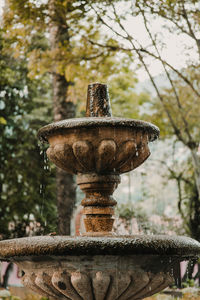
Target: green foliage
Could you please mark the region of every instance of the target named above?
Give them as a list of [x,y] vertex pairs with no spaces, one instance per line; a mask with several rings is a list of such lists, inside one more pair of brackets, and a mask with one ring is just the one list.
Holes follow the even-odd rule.
[[[37,87],[32,85],[36,81],[41,81],[45,74],[47,81],[48,81],[52,73],[64,76],[68,85],[66,99],[77,104],[78,111],[77,116],[82,115],[85,108],[85,99],[87,84],[96,81],[106,82],[111,80],[111,94],[116,102],[118,109],[117,116],[121,111],[120,106],[127,110],[123,113],[129,115],[131,106],[139,99],[132,90],[136,80],[134,74],[129,69],[130,55],[115,52],[117,44],[112,38],[109,38],[110,49],[102,49],[97,44],[99,40],[103,40],[105,37],[99,29],[96,14],[91,13],[91,9],[87,1],[65,1],[57,0],[44,2],[32,1],[19,1],[7,0],[7,4],[4,16],[5,36],[14,41],[12,49],[8,51],[13,55],[16,60],[24,59],[28,65],[28,71],[26,68],[26,78],[31,82],[33,93]],[[40,111],[33,106],[27,113],[25,123],[30,121],[37,128],[37,120],[42,118]],[[44,186],[43,182],[45,177],[42,170],[35,181]],[[38,94],[34,96],[34,105],[40,105],[44,103],[38,102]],[[123,105],[117,94],[118,91],[123,99]],[[59,32],[55,31],[56,25],[59,25]],[[33,152],[35,148],[29,146],[29,150]],[[30,163],[28,159],[25,167],[29,167]],[[0,119],[2,124],[8,120]],[[25,104],[24,98],[20,101]],[[16,173],[20,171],[15,167]],[[40,82],[42,87],[45,82]],[[137,115],[137,110],[132,114]],[[43,209],[46,214],[48,209]],[[30,133],[27,131],[24,137]],[[118,76],[113,76],[113,74],[118,74]],[[10,169],[15,166],[11,165]]]
[[[190,88],[186,85],[180,80],[175,80],[174,85],[176,86],[176,90],[179,96],[179,104],[177,104],[177,100],[175,96],[172,88],[167,88],[162,90],[162,95],[165,100],[165,105],[170,113],[171,117],[175,120],[176,127],[178,128],[183,140],[185,144],[189,143],[187,131],[188,130],[190,134],[193,147],[197,147],[199,143],[199,137],[200,125],[198,121],[199,111],[199,100],[195,93],[192,93]],[[174,136],[174,131],[171,125],[167,116],[166,111],[163,107],[162,103],[160,103],[159,99],[155,98],[151,99],[151,103],[149,109],[149,114],[142,115],[148,120],[156,124],[161,130],[161,138],[166,138]],[[183,72],[187,72],[184,69]],[[180,105],[181,107],[181,113],[180,110]],[[187,128],[185,127],[187,123]]]
[[142,208],[134,205],[130,202],[127,203],[119,205],[118,206],[116,210],[116,214],[121,218],[127,220],[125,221],[129,221],[133,218],[136,218],[138,222],[139,223],[143,224],[147,222],[148,222],[148,217],[147,215]]
[[[200,200],[199,200],[197,188],[195,182],[195,178],[194,171],[192,165],[191,159],[188,159],[185,164],[182,168],[185,166],[184,172],[182,174],[179,178],[179,200],[178,207],[184,221],[184,225],[187,233],[189,235],[197,240],[200,240],[200,224],[199,220],[200,210]],[[177,176],[176,178],[172,176],[172,179],[174,179],[178,180]]]
[[119,117],[136,118],[134,119],[140,118],[140,108],[143,103],[148,102],[149,96],[148,94],[144,93],[137,94],[134,90],[136,82],[137,82],[134,73],[130,70],[128,69],[126,70],[122,67],[119,73],[118,73],[112,77],[111,78],[109,82],[111,102],[112,106],[113,115],[117,117]]
[[194,287],[195,285],[195,281],[192,279],[188,279],[187,281],[182,283],[182,287],[185,288],[190,287]]
[[134,212],[133,207],[126,204],[123,204],[119,206],[118,204],[117,210],[117,214],[118,214],[120,218],[127,220],[129,220],[133,218],[134,216],[135,218],[135,210]]
[[[4,22],[10,37],[16,37],[15,47],[14,52],[16,56],[22,54],[28,56],[28,75],[31,79],[44,74],[55,72],[64,76],[69,84],[67,97],[77,105],[77,116],[83,115],[85,108],[85,96],[87,92],[87,85],[92,82],[108,82],[110,87],[110,93],[116,108],[114,115],[119,116],[124,109],[124,116],[137,116],[136,105],[138,101],[138,97],[132,90],[136,81],[134,72],[130,71],[130,59],[132,59],[131,53],[126,53],[116,52],[116,48],[119,44],[114,38],[109,37],[101,30],[97,15],[91,11],[90,1],[63,1],[59,0],[49,1],[45,4],[34,1],[21,1],[7,0],[7,9],[4,15]],[[49,37],[55,33],[51,29],[52,25],[62,24],[63,32],[58,32],[59,39],[52,48]],[[108,40],[110,48],[102,48],[98,45],[98,41]],[[130,108],[135,104],[134,111]]]
[[[6,52],[13,47],[13,40],[4,39],[4,32],[0,31],[0,47],[1,51],[0,60],[0,115],[1,119],[0,128],[0,146],[1,152],[0,163],[1,167],[0,172],[0,190],[1,194],[0,207],[0,234],[1,238],[8,238],[48,232],[55,229],[56,224],[55,219],[56,214],[54,184],[53,174],[46,170],[46,164],[42,155],[40,155],[40,150],[37,139],[37,130],[44,124],[43,120],[39,117],[39,112],[44,106],[44,95],[47,91],[47,86],[39,80],[30,80],[28,76],[28,72],[26,60],[20,57],[15,58]],[[42,101],[35,100],[39,97],[43,97]],[[40,188],[42,191],[40,195]]]
[[[27,294],[23,296],[23,299],[24,300],[48,300],[49,298],[42,296],[41,296],[37,294]],[[1,297],[5,300],[22,300],[22,298],[19,297],[14,295],[9,296],[11,297]]]

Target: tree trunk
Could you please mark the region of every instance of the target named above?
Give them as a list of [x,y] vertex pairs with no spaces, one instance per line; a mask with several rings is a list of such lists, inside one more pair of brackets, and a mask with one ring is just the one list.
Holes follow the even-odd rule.
[[[73,175],[68,174],[64,171],[58,168],[57,169],[56,175],[57,193],[58,224],[58,233],[62,235],[70,235],[70,223],[76,196],[75,184]],[[55,63],[55,68],[53,71],[53,105],[54,121],[59,121],[64,119],[71,118],[75,117],[75,106],[68,94],[69,88],[72,83],[67,81],[64,75],[57,73],[56,62]],[[68,31],[68,27],[66,23],[65,12],[59,9],[63,8],[57,4],[55,0],[49,0],[49,14],[51,18],[50,27],[50,37],[51,49],[59,48],[61,44],[65,44],[70,42]]]
[[[70,223],[76,197],[76,188],[74,179],[73,175],[67,173],[59,168],[57,168],[56,173],[57,198],[58,220],[58,228],[59,234],[64,235],[70,235]],[[54,95],[53,99],[54,109],[54,120],[57,121],[64,119],[71,118],[75,116],[75,105],[71,101],[67,101],[67,93],[69,85],[63,76],[58,74],[53,74],[53,91]]]
[[193,164],[194,167],[195,177],[196,186],[198,191],[199,201],[200,199],[200,158],[197,153],[197,150],[196,149],[192,149],[191,152]]

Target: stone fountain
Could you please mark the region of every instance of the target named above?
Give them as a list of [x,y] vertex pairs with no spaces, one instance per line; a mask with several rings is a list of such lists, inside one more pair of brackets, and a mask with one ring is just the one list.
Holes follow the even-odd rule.
[[77,175],[77,183],[85,194],[82,204],[84,208],[84,220],[86,232],[83,236],[76,237],[64,236],[46,236],[15,239],[0,242],[0,259],[15,262],[23,272],[22,282],[38,294],[54,299],[89,300],[131,300],[142,299],[158,292],[173,283],[173,267],[181,261],[200,256],[200,244],[191,238],[175,236],[147,235],[117,236],[112,232],[114,209],[116,202],[112,195],[120,182],[120,174],[133,170],[144,162],[150,154],[148,143],[158,138],[159,128],[149,123],[137,120],[118,118],[112,118],[107,87],[107,85],[97,83],[89,85],[86,112],[86,118],[64,120],[43,127],[38,134],[40,140],[48,142],[50,146],[47,151],[47,155],[52,162],[69,173]]

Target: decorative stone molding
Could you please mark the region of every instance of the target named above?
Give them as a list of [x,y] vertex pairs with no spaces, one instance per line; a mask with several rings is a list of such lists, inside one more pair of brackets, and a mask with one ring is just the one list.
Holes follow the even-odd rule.
[[92,277],[82,272],[73,272],[70,274],[65,270],[63,271],[56,271],[51,275],[43,272],[37,275],[33,273],[24,275],[23,284],[36,292],[47,297],[52,297],[57,299],[86,300],[115,300],[142,299],[152,295],[166,288],[169,284],[173,283],[173,279],[170,274],[158,273],[159,274],[147,273],[138,269],[134,272],[120,272],[120,275],[116,277],[115,274],[109,274],[98,270]]
[[98,175],[94,173],[90,173],[88,174],[81,174],[77,176],[77,183],[84,192],[85,196],[81,203],[84,207],[83,213],[87,216],[84,221],[86,231],[86,235],[110,235],[111,233],[114,220],[112,216],[114,212],[113,206],[115,206],[117,202],[113,199],[112,195],[114,191],[117,187],[120,180],[119,175]]
[[[129,257],[131,267],[127,267],[128,270],[120,269],[116,259],[111,256],[110,260],[115,264],[109,263],[107,258],[108,267],[103,266],[100,260],[91,257],[88,261],[88,264],[81,262],[81,259],[77,257],[79,264],[79,270],[72,267],[70,267],[70,263],[61,260],[60,266],[56,266],[54,262],[50,261],[44,262],[40,266],[40,270],[34,269],[33,262],[29,269],[24,269],[25,273],[23,277],[23,284],[40,294],[51,298],[58,299],[85,300],[131,300],[142,299],[158,292],[166,287],[173,282],[173,276],[167,271],[162,271],[163,266],[166,270],[166,265],[160,266],[162,265],[156,266],[157,272],[153,273],[142,268],[138,263],[132,268],[133,261],[140,260],[140,257],[132,257],[132,263]],[[91,264],[91,261],[97,263],[93,268]],[[19,263],[22,268],[24,263]],[[115,269],[117,263],[118,267]],[[121,259],[119,258],[119,264]]]
[[75,174],[82,173],[82,174],[91,172],[99,174],[119,174],[133,170],[143,162],[151,154],[148,147],[147,136],[143,136],[143,141],[137,143],[134,138],[128,139],[124,134],[123,141],[116,141],[110,137],[109,139],[101,139],[94,143],[88,139],[84,140],[78,140],[70,144],[63,141],[59,136],[59,141],[56,142],[47,149],[47,155],[49,159],[59,167],[65,170],[69,173]]
[[199,256],[200,250],[200,245],[197,241],[186,237],[168,236],[134,235],[136,236],[106,237],[82,237],[48,236],[24,238],[4,241],[0,241],[0,259],[17,263],[24,274],[22,278],[24,284],[40,295],[55,299],[84,300],[139,300],[151,295],[160,291],[173,282],[173,267],[184,260],[193,259]]

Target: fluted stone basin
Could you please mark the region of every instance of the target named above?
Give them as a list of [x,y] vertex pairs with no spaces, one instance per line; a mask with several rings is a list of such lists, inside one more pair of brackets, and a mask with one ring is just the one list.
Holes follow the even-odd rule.
[[24,273],[22,280],[24,284],[41,295],[57,299],[69,299],[74,300],[78,299],[91,300],[115,300],[142,299],[155,293],[163,289],[173,282],[173,269],[175,265],[181,261],[196,257],[200,254],[200,244],[192,239],[188,237],[136,235],[134,236],[98,237],[87,237],[49,236],[25,238],[3,241],[0,242],[0,259],[15,262]]
[[119,174],[133,170],[144,162],[150,154],[148,143],[156,140],[159,134],[159,129],[153,124],[139,120],[109,117],[90,117],[86,118],[69,119],[47,125],[40,129],[38,136],[41,141],[48,142],[50,146],[47,151],[48,158],[55,163],[55,164],[69,173],[76,174],[82,173],[83,174],[91,172],[101,174]]

